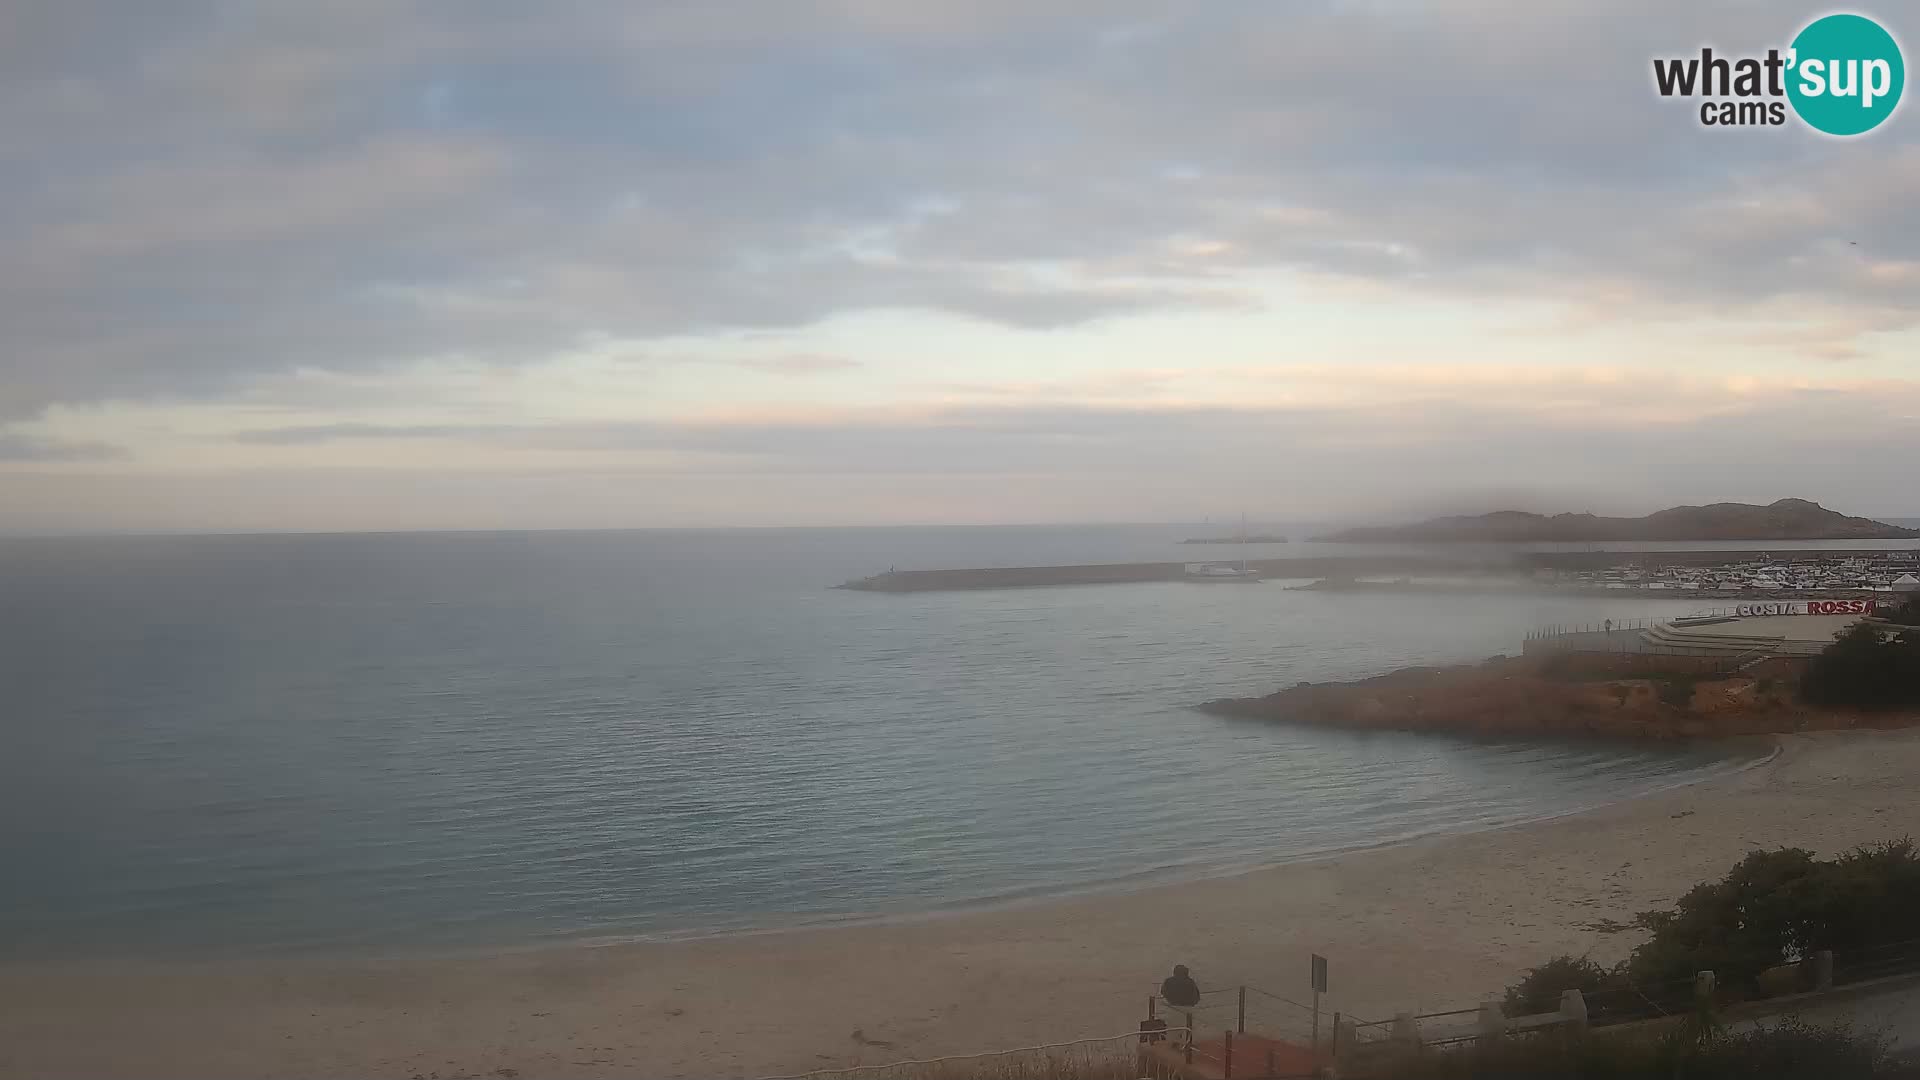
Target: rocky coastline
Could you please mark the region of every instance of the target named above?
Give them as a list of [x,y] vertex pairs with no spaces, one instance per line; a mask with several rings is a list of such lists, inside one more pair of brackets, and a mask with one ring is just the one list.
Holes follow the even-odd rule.
[[1719,659],[1618,654],[1564,654],[1541,657],[1495,657],[1481,663],[1441,667],[1413,667],[1351,682],[1296,685],[1261,697],[1217,699],[1197,706],[1204,712],[1230,717],[1296,723],[1363,731],[1414,731],[1478,737],[1599,737],[1662,740],[1711,738],[1920,725],[1920,715],[1815,708],[1797,701],[1796,689],[1805,662],[1781,657],[1741,671],[1727,671]]

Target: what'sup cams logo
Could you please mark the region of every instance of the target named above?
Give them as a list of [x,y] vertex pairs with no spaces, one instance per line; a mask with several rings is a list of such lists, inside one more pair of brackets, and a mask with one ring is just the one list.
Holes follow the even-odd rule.
[[1815,130],[1833,136],[1858,136],[1879,127],[1898,107],[1906,81],[1901,47],[1889,31],[1872,19],[1856,14],[1830,14],[1805,25],[1785,50],[1771,47],[1763,57],[1726,57],[1704,47],[1697,56],[1653,59],[1654,86],[1661,97],[1701,98],[1699,123],[1711,127],[1786,125],[1789,111]]

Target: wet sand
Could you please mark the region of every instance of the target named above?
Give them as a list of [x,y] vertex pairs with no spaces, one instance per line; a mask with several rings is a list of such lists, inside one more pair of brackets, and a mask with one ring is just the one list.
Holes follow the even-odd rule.
[[750,1076],[990,1049],[1130,1030],[1141,1017],[1144,999],[1174,962],[1190,964],[1204,988],[1246,983],[1304,998],[1310,952],[1330,957],[1332,988],[1325,1007],[1370,1017],[1471,1006],[1531,965],[1563,951],[1614,961],[1640,939],[1608,925],[1671,900],[1756,847],[1803,846],[1825,853],[1910,834],[1920,822],[1920,730],[1783,736],[1780,756],[1746,771],[1570,817],[1475,834],[1443,837],[1213,880],[904,923],[840,927],[666,944],[559,947],[483,956],[186,963],[0,964],[0,1077],[423,1077]]

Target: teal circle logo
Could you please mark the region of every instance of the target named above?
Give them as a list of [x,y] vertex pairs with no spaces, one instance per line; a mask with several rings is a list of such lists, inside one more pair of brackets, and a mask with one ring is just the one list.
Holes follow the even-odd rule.
[[1787,95],[1796,113],[1810,126],[1832,136],[1854,136],[1870,131],[1886,120],[1896,109],[1904,88],[1904,61],[1898,44],[1889,32],[1872,19],[1853,14],[1832,14],[1816,20],[1802,29],[1792,42]]

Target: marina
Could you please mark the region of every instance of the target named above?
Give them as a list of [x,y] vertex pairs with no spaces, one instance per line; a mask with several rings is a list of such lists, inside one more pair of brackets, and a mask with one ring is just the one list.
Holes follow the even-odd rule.
[[1920,588],[1920,555],[1910,551],[1832,555],[1825,557],[1747,557],[1715,564],[1631,563],[1587,570],[1536,570],[1535,580],[1606,590],[1675,591],[1694,594],[1731,595],[1745,592],[1788,593],[1910,592]]

